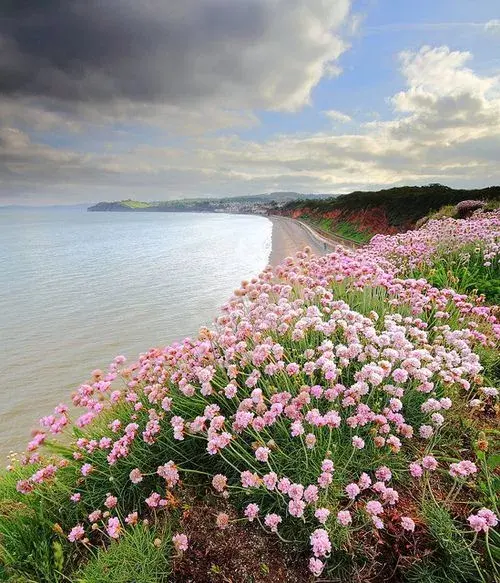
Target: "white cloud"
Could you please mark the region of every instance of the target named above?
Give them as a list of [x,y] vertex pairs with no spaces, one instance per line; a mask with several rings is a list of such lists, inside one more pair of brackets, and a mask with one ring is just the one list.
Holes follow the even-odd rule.
[[[498,155],[500,151],[500,79],[494,76],[481,76],[471,68],[472,56],[467,52],[451,50],[447,47],[426,47],[416,51],[407,51],[400,54],[400,69],[405,86],[390,99],[394,112],[390,120],[370,122],[351,132],[324,132],[306,135],[280,135],[263,142],[245,140],[238,137],[203,134],[189,138],[182,146],[161,147],[143,144],[124,152],[82,155],[32,143],[25,134],[10,130],[0,136],[0,157],[11,154],[7,187],[21,190],[20,184],[36,185],[40,191],[50,191],[70,182],[95,200],[103,197],[101,189],[106,188],[106,199],[130,196],[153,200],[205,194],[224,195],[248,194],[273,190],[293,190],[305,192],[339,192],[348,190],[411,183],[443,182],[455,186],[482,186],[500,182]],[[334,112],[333,117],[344,116],[342,112]]]
[[425,140],[431,143],[440,143],[444,146],[456,142],[465,142],[487,135],[497,135],[500,131],[500,77],[481,77],[465,65],[473,58],[469,52],[452,51],[447,47],[430,48],[426,46],[417,52],[405,52],[400,55],[401,69],[408,87],[391,98],[396,112],[408,113],[408,116],[395,119],[389,126],[394,136],[405,135],[416,140]]
[[485,24],[484,27],[487,32],[490,32],[500,34],[500,19],[492,19]]
[[336,110],[328,110],[323,112],[331,121],[335,122],[346,123],[351,121],[351,117],[348,115]]

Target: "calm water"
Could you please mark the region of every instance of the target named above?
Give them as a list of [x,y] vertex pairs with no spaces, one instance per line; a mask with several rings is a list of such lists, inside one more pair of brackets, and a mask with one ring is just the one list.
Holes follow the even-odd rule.
[[271,246],[271,223],[263,217],[173,213],[88,213],[81,211],[0,211],[0,455],[24,446],[39,417],[50,412],[60,400],[68,401],[69,393],[87,379],[90,370],[107,365],[116,354],[123,354],[132,360],[152,346],[160,346],[196,333],[200,325],[209,324],[240,281],[257,274],[267,263]]

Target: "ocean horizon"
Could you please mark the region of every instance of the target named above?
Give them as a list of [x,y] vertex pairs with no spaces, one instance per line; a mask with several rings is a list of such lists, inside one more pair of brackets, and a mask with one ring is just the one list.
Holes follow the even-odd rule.
[[41,416],[51,413],[57,402],[68,401],[71,392],[87,379],[93,369],[106,367],[116,354],[123,354],[132,362],[144,351],[196,334],[201,325],[209,325],[242,279],[254,277],[267,265],[271,249],[272,224],[266,217],[203,213],[88,213],[81,210],[46,210],[38,209],[0,209],[0,352],[1,356],[0,395],[0,455],[22,450]]

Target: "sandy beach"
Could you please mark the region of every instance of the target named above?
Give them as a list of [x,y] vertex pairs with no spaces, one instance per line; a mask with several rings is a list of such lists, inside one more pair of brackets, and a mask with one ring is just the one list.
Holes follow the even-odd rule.
[[297,251],[301,251],[304,247],[309,246],[314,254],[319,255],[323,255],[329,252],[337,244],[325,239],[308,227],[297,221],[286,217],[280,217],[275,216],[267,218],[273,222],[272,241],[272,249],[269,261],[271,265],[277,265],[286,257],[294,255]]

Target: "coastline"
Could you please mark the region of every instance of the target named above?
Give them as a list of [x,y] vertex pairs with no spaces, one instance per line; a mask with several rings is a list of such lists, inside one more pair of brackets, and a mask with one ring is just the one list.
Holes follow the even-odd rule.
[[315,255],[323,255],[327,254],[337,246],[342,243],[326,239],[312,229],[308,226],[292,218],[279,216],[268,216],[267,218],[271,221],[273,226],[272,233],[272,247],[269,259],[269,264],[273,266],[277,265],[287,257],[295,255],[298,251],[302,251],[304,247],[309,246]]

